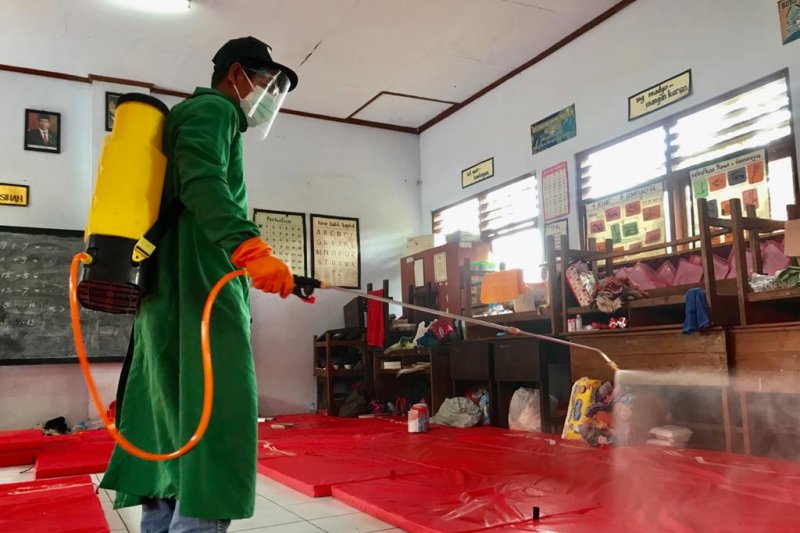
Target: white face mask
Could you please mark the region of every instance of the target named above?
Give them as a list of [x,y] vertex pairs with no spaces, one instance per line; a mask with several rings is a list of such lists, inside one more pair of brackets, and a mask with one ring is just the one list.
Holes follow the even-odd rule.
[[272,77],[268,79],[266,86],[255,86],[245,72],[245,76],[253,91],[243,99],[234,83],[234,88],[240,100],[240,106],[246,116],[248,126],[254,129],[262,140],[266,138],[289,89],[289,78],[277,72],[271,72]]
[[259,86],[254,86],[247,75],[245,75],[253,90],[246,97],[242,98],[238,90],[234,84],[234,88],[240,100],[239,104],[246,116],[249,127],[255,127],[265,124],[271,120],[277,112],[277,104],[274,97],[270,94],[266,94],[266,89]]

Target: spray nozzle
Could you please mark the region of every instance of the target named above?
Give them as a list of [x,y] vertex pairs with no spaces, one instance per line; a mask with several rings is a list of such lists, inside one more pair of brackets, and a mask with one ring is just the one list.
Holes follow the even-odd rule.
[[295,285],[293,292],[293,294],[297,296],[302,300],[308,303],[314,303],[316,299],[313,295],[315,289],[323,287],[323,283],[317,279],[295,275],[293,276]]

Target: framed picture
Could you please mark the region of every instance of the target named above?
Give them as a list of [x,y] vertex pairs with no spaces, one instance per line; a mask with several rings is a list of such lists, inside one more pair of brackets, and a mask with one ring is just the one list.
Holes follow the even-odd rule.
[[113,92],[105,92],[105,131],[110,132],[112,131],[115,117],[116,107],[119,99],[122,94]]
[[294,274],[307,277],[306,263],[306,229],[305,214],[270,210],[254,209],[253,219],[259,228],[261,237],[273,248],[274,255],[284,261],[291,269]]
[[331,285],[355,289],[361,288],[361,278],[359,219],[353,218],[311,214],[312,248],[312,276]]
[[25,150],[46,152],[53,153],[60,153],[61,149],[60,138],[61,126],[61,114],[56,112],[40,110],[26,109],[24,126],[25,130],[24,146]]

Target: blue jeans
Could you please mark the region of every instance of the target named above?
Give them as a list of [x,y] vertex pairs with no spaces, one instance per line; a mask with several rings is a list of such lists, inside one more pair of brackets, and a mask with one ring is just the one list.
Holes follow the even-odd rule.
[[158,499],[150,499],[142,505],[141,533],[226,533],[231,520],[209,520],[183,516],[180,512],[180,504],[174,500]]

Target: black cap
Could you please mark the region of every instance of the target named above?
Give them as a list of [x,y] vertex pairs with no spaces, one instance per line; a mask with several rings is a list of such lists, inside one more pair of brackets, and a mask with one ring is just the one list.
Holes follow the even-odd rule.
[[273,61],[270,53],[271,47],[265,43],[251,36],[231,40],[224,44],[215,55],[212,61],[216,68],[226,68],[235,63],[239,63],[244,67],[250,69],[267,68],[279,70],[288,77],[290,84],[289,91],[296,87],[298,80],[297,74],[287,67]]

